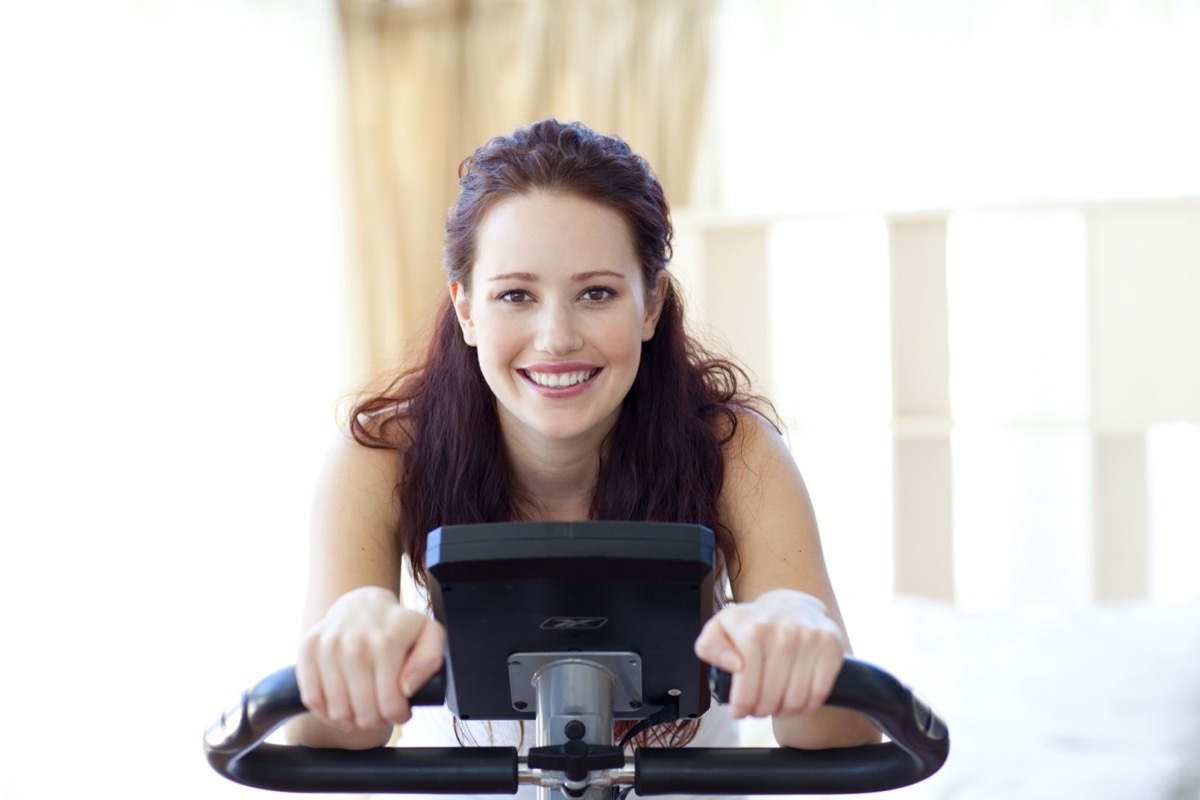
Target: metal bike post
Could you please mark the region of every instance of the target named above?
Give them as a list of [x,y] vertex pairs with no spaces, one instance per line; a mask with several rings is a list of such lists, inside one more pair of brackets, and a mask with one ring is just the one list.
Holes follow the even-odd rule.
[[[536,746],[560,745],[568,742],[567,724],[577,723],[583,726],[581,741],[590,744],[613,745],[613,695],[616,679],[612,672],[598,663],[581,659],[565,659],[548,664],[534,675],[537,719]],[[561,790],[538,786],[538,800],[575,800]],[[588,788],[583,796],[584,800],[606,800],[607,787],[594,786]]]

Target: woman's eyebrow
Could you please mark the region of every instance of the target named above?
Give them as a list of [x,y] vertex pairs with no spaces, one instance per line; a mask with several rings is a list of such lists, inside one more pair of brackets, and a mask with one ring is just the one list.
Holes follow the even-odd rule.
[[535,282],[538,280],[537,276],[531,273],[523,272],[512,272],[508,273],[504,273],[488,277],[488,281],[513,280],[517,280],[527,282]]
[[627,280],[626,276],[620,272],[609,270],[597,270],[577,273],[572,276],[572,280],[576,282],[583,282],[592,280],[602,277],[614,278],[623,281]]

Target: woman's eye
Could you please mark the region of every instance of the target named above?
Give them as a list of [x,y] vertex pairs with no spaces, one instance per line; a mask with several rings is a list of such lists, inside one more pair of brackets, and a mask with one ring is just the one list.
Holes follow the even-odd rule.
[[583,298],[592,302],[601,302],[615,297],[615,292],[607,287],[590,287],[582,293]]
[[529,298],[529,294],[524,290],[514,289],[502,293],[497,297],[500,301],[517,304],[526,302]]

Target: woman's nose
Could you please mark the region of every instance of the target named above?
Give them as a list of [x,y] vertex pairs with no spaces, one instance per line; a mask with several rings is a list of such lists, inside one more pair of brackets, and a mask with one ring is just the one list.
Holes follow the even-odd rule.
[[540,316],[535,347],[540,351],[553,355],[561,355],[576,351],[583,345],[574,314],[570,308],[559,304],[546,305]]

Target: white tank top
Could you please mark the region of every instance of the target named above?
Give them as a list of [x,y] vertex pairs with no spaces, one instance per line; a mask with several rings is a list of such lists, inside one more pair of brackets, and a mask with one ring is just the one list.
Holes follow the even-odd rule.
[[[431,707],[414,707],[412,719],[402,727],[394,741],[395,746],[430,747],[449,747],[462,745],[517,747],[521,756],[526,756],[536,734],[532,724],[521,725],[519,721],[457,721],[445,706]],[[713,703],[700,720],[698,731],[687,747],[736,747],[739,743],[737,728],[724,707]],[[407,557],[402,566],[401,599],[407,607],[430,614],[427,593],[413,581]],[[519,800],[533,800],[536,795],[534,786],[521,786],[515,796]],[[424,796],[405,795],[414,800],[430,800],[455,797],[451,795]],[[684,796],[656,795],[661,800],[684,800]],[[498,799],[509,795],[464,796],[470,797]],[[724,794],[719,800],[737,800]],[[629,798],[637,798],[636,792],[630,792]]]

